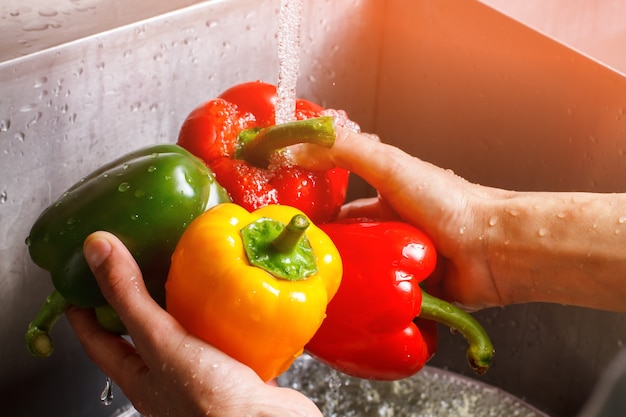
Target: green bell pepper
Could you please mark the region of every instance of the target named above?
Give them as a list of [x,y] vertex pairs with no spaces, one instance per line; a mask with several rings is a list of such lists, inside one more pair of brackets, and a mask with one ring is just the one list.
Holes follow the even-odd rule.
[[83,241],[92,232],[103,230],[113,233],[127,246],[141,268],[149,293],[160,305],[165,306],[165,283],[169,269],[171,255],[182,233],[194,218],[216,204],[230,201],[228,194],[215,180],[211,171],[204,163],[178,145],[163,144],[152,146],[132,152],[103,166],[68,189],[59,199],[44,210],[34,224],[26,241],[33,262],[50,273],[55,289],[29,327],[26,337],[27,347],[35,356],[48,356],[52,351],[52,343],[49,337],[49,331],[58,317],[71,305],[84,308],[95,308],[100,322],[107,329],[118,332],[123,330],[111,316],[112,311],[106,302],[82,253]]

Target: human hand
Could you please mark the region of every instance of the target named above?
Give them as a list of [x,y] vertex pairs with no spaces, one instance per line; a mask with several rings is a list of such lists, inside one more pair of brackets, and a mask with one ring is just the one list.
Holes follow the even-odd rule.
[[341,217],[365,217],[389,220],[400,219],[409,223],[427,233],[434,243],[440,256],[436,273],[425,284],[428,291],[438,296],[455,301],[470,309],[475,309],[504,304],[486,262],[485,247],[483,240],[488,222],[486,208],[489,201],[503,196],[507,192],[470,183],[455,174],[414,157],[397,148],[366,136],[338,127],[335,145],[328,150],[309,147],[296,150],[295,156],[300,164],[316,167],[327,167],[335,165],[345,168],[361,177],[378,191],[378,197],[353,201],[342,207]]
[[87,238],[84,245],[84,254],[106,299],[118,314],[126,327],[133,343],[104,329],[98,324],[92,311],[73,308],[66,315],[90,359],[119,386],[138,411],[148,417],[171,416],[322,416],[316,406],[303,395],[294,390],[264,383],[251,369],[189,333],[151,298],[145,287],[140,270],[130,253],[116,237],[107,232],[96,232]]
[[456,302],[470,310],[526,302],[549,302],[625,312],[626,282],[622,278],[626,273],[626,216],[623,209],[626,205],[626,193],[544,192],[516,192],[473,184],[449,171],[418,159],[397,148],[338,127],[335,145],[330,149],[303,147],[293,150],[297,163],[313,168],[337,165],[360,176],[378,191],[378,197],[347,203],[340,214],[347,217],[399,218],[417,227],[430,236],[440,254],[437,271],[423,285],[431,294]]

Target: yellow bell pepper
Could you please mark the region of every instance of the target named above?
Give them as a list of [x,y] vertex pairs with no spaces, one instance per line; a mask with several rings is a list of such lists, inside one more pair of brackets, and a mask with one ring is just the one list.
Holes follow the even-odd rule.
[[265,381],[271,380],[286,370],[319,328],[326,314],[326,307],[338,289],[342,274],[342,264],[338,251],[328,236],[308,220],[302,212],[290,206],[276,205],[265,206],[251,213],[239,206],[231,203],[225,203],[214,207],[195,219],[184,232],[174,252],[166,286],[166,308],[188,331],[252,368]]

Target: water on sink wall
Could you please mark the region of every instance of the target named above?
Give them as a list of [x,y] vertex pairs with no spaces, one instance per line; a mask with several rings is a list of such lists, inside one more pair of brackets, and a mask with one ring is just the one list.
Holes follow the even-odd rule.
[[[279,0],[212,0],[181,9],[192,1],[164,2],[175,12],[164,14],[157,1],[148,20],[118,22],[107,32],[84,33],[85,37],[66,44],[57,39],[43,39],[39,51],[4,49],[6,45],[20,46],[20,33],[10,32],[15,37],[2,39],[0,67],[0,246],[0,302],[3,318],[0,322],[0,358],[0,394],[3,416],[108,416],[127,403],[117,390],[112,407],[102,407],[98,399],[106,378],[85,357],[65,319],[60,320],[52,334],[57,349],[49,359],[31,358],[24,346],[24,332],[52,287],[49,276],[30,262],[24,240],[38,214],[72,184],[102,164],[134,149],[155,143],[175,142],[182,121],[193,108],[236,83],[258,79],[277,82],[276,29]],[[338,6],[329,0],[308,5],[306,12],[312,22],[304,26],[306,48],[310,50],[307,61],[310,90],[317,84],[328,86],[323,97],[330,102],[341,95],[347,86],[373,85],[375,55],[359,57],[359,52],[344,44],[338,35],[332,41],[336,46],[326,53],[327,38],[339,34],[352,43],[358,34],[360,42],[375,42],[376,31],[365,37],[339,25],[338,21],[348,12],[359,22],[355,28],[375,27],[372,2],[354,1]],[[86,21],[111,12],[101,8],[124,2],[86,1],[63,3],[67,6],[89,5],[90,9],[79,12]],[[366,74],[346,81],[345,72],[332,73],[337,57],[360,63]],[[371,89],[359,95],[368,99],[352,107],[356,118],[371,120]],[[0,6],[2,14],[7,6],[15,14],[39,14],[32,4],[22,2]],[[17,24],[10,11],[5,20]],[[140,2],[127,2],[126,9],[135,7]],[[55,27],[42,31],[54,37]],[[352,101],[346,96],[341,105]],[[92,21],[95,27],[104,22]]]
[[[626,79],[621,75],[508,18],[478,2],[424,1],[409,15],[399,2],[389,3],[385,32],[388,43],[384,45],[376,117],[376,130],[384,138],[420,157],[452,170],[471,181],[518,190],[567,190],[613,192],[626,190]],[[483,379],[564,416],[574,415],[604,368],[625,343],[626,319],[624,315],[555,305],[535,304],[483,311],[476,315],[493,335],[497,353],[492,367]],[[464,372],[463,340],[445,335],[445,341],[434,360],[435,364]]]
[[[626,147],[626,82],[622,76],[474,0],[347,0],[306,2],[299,95],[330,107],[344,109],[366,129],[422,158],[451,169],[473,181],[516,189],[622,191],[626,188],[626,176],[622,174]],[[126,403],[119,392],[112,409],[100,406],[98,398],[105,378],[84,356],[65,320],[60,321],[53,335],[58,349],[46,360],[31,358],[23,347],[23,332],[52,286],[46,274],[30,263],[23,240],[36,216],[67,187],[104,162],[136,148],[156,142],[174,142],[182,120],[191,109],[235,83],[255,79],[276,82],[275,28],[279,0],[215,0],[176,3],[175,11],[102,33],[98,32],[71,43],[57,43],[37,54],[30,50],[0,61],[0,254],[1,358],[0,388],[4,409],[10,416],[67,415],[107,416]],[[486,310],[477,314],[493,337],[497,351],[494,366],[481,380],[505,389],[558,416],[572,416],[580,408],[603,368],[623,345],[626,323],[623,315],[559,306],[537,304]],[[444,334],[433,364],[467,374],[463,341],[456,335]],[[351,197],[372,193],[365,185],[355,180]]]

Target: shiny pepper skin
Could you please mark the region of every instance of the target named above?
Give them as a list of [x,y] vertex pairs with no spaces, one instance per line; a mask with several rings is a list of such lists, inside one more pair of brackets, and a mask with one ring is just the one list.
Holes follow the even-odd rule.
[[[288,368],[320,326],[325,316],[327,305],[338,289],[342,273],[342,265],[338,252],[329,237],[313,224],[309,224],[304,236],[313,255],[311,263],[298,253],[284,252],[290,257],[287,266],[289,278],[278,276],[273,272],[251,263],[251,255],[246,252],[252,248],[261,252],[260,260],[264,262],[269,258],[273,266],[275,253],[262,230],[258,236],[259,240],[245,240],[243,230],[259,224],[287,225],[297,215],[304,217],[298,209],[282,205],[271,205],[263,207],[251,213],[236,204],[222,204],[213,208],[192,222],[181,238],[172,258],[172,264],[166,285],[166,308],[188,331],[249,366],[265,381],[271,380]],[[299,275],[300,266],[308,267],[312,265],[306,276]],[[283,268],[282,257],[278,255],[279,269]],[[290,269],[296,267],[295,275]]]
[[367,379],[392,380],[407,377],[419,371],[434,353],[437,342],[436,323],[425,321],[414,322],[421,309],[422,292],[419,284],[434,271],[437,255],[434,246],[426,235],[405,223],[397,222],[383,222],[361,219],[355,219],[319,225],[331,238],[340,252],[344,265],[344,274],[340,289],[329,305],[327,317],[320,329],[306,347],[307,351],[321,361],[347,374]]

